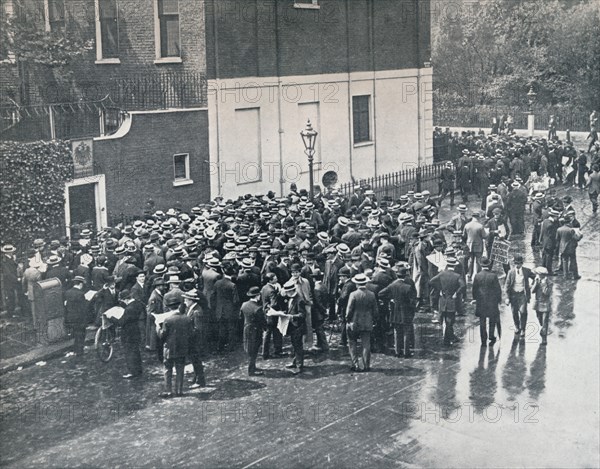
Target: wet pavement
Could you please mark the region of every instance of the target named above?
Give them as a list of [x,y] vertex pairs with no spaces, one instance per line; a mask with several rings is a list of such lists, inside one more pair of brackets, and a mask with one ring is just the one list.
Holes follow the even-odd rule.
[[[241,353],[208,359],[206,374],[211,389],[188,390],[182,398],[161,401],[162,369],[151,355],[144,354],[145,376],[138,381],[123,381],[124,363],[120,353],[110,364],[99,363],[91,349],[79,360],[69,356],[1,376],[2,424],[0,428],[0,462],[13,467],[265,467],[599,467],[599,320],[600,290],[599,217],[593,214],[584,193],[571,189],[584,237],[577,253],[582,280],[576,281],[553,277],[553,312],[547,346],[541,346],[537,319],[531,310],[525,338],[516,340],[509,309],[502,307],[503,336],[493,347],[480,348],[478,321],[469,305],[466,316],[458,318],[457,334],[463,339],[450,349],[442,346],[441,331],[426,314],[417,316],[416,356],[405,360],[374,353],[371,373],[349,374],[349,357],[336,347],[327,355],[309,358],[306,373],[294,377],[285,367],[286,359],[260,361],[258,366],[266,370],[265,376],[249,378],[245,373],[245,360]],[[526,266],[539,262],[538,254],[528,251],[528,239],[515,242],[513,250],[526,253]],[[440,217],[448,219],[451,212],[445,204]]]

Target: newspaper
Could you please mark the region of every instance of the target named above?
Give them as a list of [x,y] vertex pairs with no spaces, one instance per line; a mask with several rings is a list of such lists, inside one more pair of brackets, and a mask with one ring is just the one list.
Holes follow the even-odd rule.
[[281,334],[284,336],[286,335],[288,327],[290,321],[290,317],[286,315],[282,316],[279,316],[279,319],[277,327]]
[[91,301],[97,292],[98,291],[90,290],[86,292],[84,296],[87,301]]
[[282,312],[283,311],[278,311],[272,308],[269,308],[266,314],[270,317],[277,317],[286,316],[286,313]]
[[122,317],[124,313],[124,308],[119,306],[114,306],[103,313],[105,317],[112,319],[120,320]]
[[443,253],[439,252],[434,252],[427,256],[427,260],[436,267],[437,267],[439,271],[442,271],[446,269],[447,263],[446,258]]
[[155,324],[157,327],[162,325],[166,319],[167,319],[177,313],[175,312],[177,311],[170,311],[170,312],[159,314],[152,313],[155,319]]

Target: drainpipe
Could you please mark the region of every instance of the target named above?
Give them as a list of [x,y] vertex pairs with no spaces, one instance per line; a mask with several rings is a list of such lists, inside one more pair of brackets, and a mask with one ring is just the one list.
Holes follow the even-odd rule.
[[374,15],[375,13],[374,2],[369,2],[371,14],[370,37],[371,57],[371,61],[373,76],[373,89],[372,93],[373,97],[372,101],[373,121],[373,134],[371,137],[373,142],[374,160],[374,175],[376,178],[378,174],[377,157],[377,122],[376,89],[376,69],[374,43]]
[[284,185],[285,181],[284,179],[283,156],[283,137],[284,131],[282,123],[282,90],[281,67],[281,59],[280,54],[281,50],[280,46],[279,13],[279,2],[275,0],[274,4],[275,12],[275,32],[276,54],[276,68],[277,76],[278,98],[277,100],[278,104],[278,134],[279,156],[279,173],[280,193],[282,198],[285,193]]
[[348,2],[351,0],[346,0],[345,4],[346,26],[346,53],[347,65],[348,97],[348,119],[349,141],[349,162],[350,180],[353,180],[353,159],[354,155],[353,144],[353,126],[352,119],[353,121],[352,106],[352,84],[350,58],[350,43],[349,36],[350,32],[349,27],[349,6]]
[[217,192],[218,196],[222,196],[221,165],[221,146],[220,123],[220,112],[219,103],[220,99],[219,82],[220,72],[219,74],[218,30],[218,23],[216,19],[217,12],[216,3],[215,5],[216,0],[213,0],[212,6],[213,12],[213,23],[214,45],[215,66],[216,106],[216,142],[217,150],[216,148],[217,164]]
[[417,42],[416,46],[417,58],[417,103],[418,119],[417,121],[418,131],[417,150],[418,148],[417,163],[417,168],[419,171],[421,167],[422,151],[422,120],[421,91],[420,75],[421,75],[420,69],[421,61],[420,38],[420,14],[419,1],[415,0],[416,6],[416,34]]

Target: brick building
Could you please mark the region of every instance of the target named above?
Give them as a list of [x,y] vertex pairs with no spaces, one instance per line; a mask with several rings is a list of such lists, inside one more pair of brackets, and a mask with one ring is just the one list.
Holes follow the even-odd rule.
[[[40,106],[44,115],[49,103],[62,102],[42,122],[53,120],[54,138],[72,138],[78,178],[66,188],[66,225],[80,224],[90,211],[97,227],[118,221],[121,216],[139,215],[149,197],[162,209],[179,200],[184,210],[219,194],[228,198],[251,192],[286,192],[291,182],[308,186],[307,162],[300,136],[308,119],[319,133],[315,157],[315,182],[329,169],[338,172],[340,182],[370,177],[432,161],[432,131],[429,0],[46,0],[2,0],[4,11],[16,16],[22,14],[20,1],[30,5],[26,21],[55,36],[64,34],[87,46],[82,54],[75,54],[66,67],[72,72],[66,83],[64,78],[6,56],[0,66],[0,97],[8,97],[22,106]],[[3,138],[10,138],[28,123],[25,115],[13,126],[3,125]],[[76,114],[81,102],[88,106],[88,120]],[[46,124],[28,129],[27,136],[47,131]]]
[[[72,141],[76,163],[75,179],[65,187],[65,222],[68,227],[89,223],[99,227],[117,223],[126,217],[139,216],[150,198],[161,208],[171,206],[178,200],[185,210],[210,198],[207,108],[206,103],[204,7],[203,0],[2,0],[2,14],[45,33],[44,38],[51,44],[63,37],[84,48],[82,54],[74,54],[65,67],[49,67],[19,59],[14,53],[5,53],[0,64],[0,104],[3,108],[2,138],[20,140],[62,138]],[[19,119],[11,119],[15,108],[19,114]],[[65,68],[69,71],[68,80],[63,76]],[[5,105],[16,102],[19,107]]]

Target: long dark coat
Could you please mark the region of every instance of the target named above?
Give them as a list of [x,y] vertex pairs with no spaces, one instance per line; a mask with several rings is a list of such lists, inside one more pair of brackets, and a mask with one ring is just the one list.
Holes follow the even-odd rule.
[[416,293],[415,287],[407,283],[402,279],[398,279],[388,286],[379,292],[379,299],[394,301],[390,309],[390,322],[393,324],[410,324],[413,322],[415,313]]
[[164,359],[172,359],[183,358],[189,355],[189,349],[190,339],[192,332],[192,321],[188,316],[177,313],[166,319],[162,325],[161,331],[159,335],[164,344]]
[[254,301],[247,301],[241,305],[240,313],[243,317],[244,321],[243,339],[244,349],[248,354],[253,355],[257,353],[262,341],[262,333],[266,326],[266,318],[262,306]]
[[497,275],[489,270],[482,270],[474,277],[472,292],[476,303],[475,314],[477,317],[499,319],[499,304],[502,300],[502,289]]
[[75,327],[86,327],[88,320],[88,308],[89,306],[84,293],[81,289],[75,288],[71,288],[65,292],[64,298],[65,300],[65,325]]

